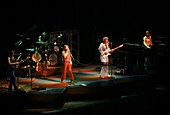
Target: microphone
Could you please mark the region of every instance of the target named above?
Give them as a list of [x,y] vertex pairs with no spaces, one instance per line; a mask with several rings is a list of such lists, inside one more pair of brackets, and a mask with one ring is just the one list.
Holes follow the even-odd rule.
[[110,44],[112,44],[112,42],[107,42]]
[[109,46],[112,47],[112,42],[107,42],[111,45]]

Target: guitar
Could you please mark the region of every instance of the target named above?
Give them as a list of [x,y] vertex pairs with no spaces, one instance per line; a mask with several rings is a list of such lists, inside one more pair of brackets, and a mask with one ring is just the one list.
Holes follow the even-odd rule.
[[112,54],[110,54],[110,53],[124,46],[123,44],[120,45],[112,49],[109,49],[107,52],[109,53],[103,53],[102,55],[104,58]]
[[148,37],[144,38],[143,43],[145,47],[151,49],[152,45],[152,41],[151,37],[147,38]]
[[24,62],[32,57],[28,56],[27,56],[25,59],[20,61],[19,63],[20,63]]
[[40,62],[39,60],[36,64],[36,71],[38,72],[42,72],[42,67]]
[[18,62],[19,61],[14,62],[10,62],[10,65],[13,65],[11,66],[15,65],[17,67],[22,63],[31,58],[30,57],[29,55],[28,57],[23,60],[22,60]]

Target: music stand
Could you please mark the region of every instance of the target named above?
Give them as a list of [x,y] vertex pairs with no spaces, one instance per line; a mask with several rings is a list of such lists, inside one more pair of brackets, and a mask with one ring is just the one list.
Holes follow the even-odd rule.
[[31,80],[31,88],[32,90],[32,75],[31,70],[35,68],[33,67],[32,67],[29,65],[26,66],[22,68],[28,70],[28,78],[30,78]]
[[30,79],[31,77],[31,90],[32,88],[32,77],[31,70],[34,68],[29,65],[28,66],[28,75]]

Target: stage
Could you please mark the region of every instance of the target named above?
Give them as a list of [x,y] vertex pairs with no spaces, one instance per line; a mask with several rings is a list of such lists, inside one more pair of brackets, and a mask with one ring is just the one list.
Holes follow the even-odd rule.
[[[109,69],[111,77],[104,78],[100,78],[100,65],[88,65],[86,66],[74,66],[73,71],[75,78],[75,84],[71,84],[68,76],[64,83],[60,82],[61,73],[60,71],[61,67],[54,67],[48,68],[48,71],[51,71],[50,74],[46,74],[38,75],[31,72],[31,76],[19,76],[17,79],[17,84],[19,88],[19,91],[13,91],[12,94],[8,92],[8,79],[1,81],[1,96],[3,108],[4,111],[8,111],[12,108],[15,112],[23,114],[46,114],[44,113],[53,114],[60,114],[72,112],[78,114],[82,113],[86,114],[90,111],[98,113],[105,112],[113,111],[117,112],[121,111],[119,107],[120,107],[125,111],[121,113],[131,112],[135,112],[145,110],[142,112],[154,112],[158,110],[163,106],[170,103],[168,102],[169,96],[169,85],[168,87],[169,78],[165,76],[167,73],[167,71],[153,71],[155,70],[133,72],[133,71],[127,72],[125,68],[121,68],[114,66],[110,66]],[[100,109],[96,111],[97,107]],[[13,102],[15,104],[9,104]],[[127,104],[130,103],[130,105]]]

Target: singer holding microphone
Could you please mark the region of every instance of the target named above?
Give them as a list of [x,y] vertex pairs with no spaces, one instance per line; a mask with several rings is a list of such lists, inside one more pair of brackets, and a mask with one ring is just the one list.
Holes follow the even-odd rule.
[[63,82],[66,78],[66,74],[68,70],[68,73],[71,83],[75,84],[74,83],[74,77],[72,71],[72,55],[70,51],[69,46],[65,44],[64,47],[63,51],[62,52],[63,61],[62,74],[61,79],[61,83],[63,83]]

